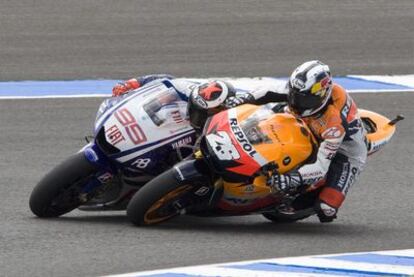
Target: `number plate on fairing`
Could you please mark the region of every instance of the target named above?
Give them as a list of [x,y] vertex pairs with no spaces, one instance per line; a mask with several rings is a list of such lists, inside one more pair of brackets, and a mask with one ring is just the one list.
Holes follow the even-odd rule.
[[[163,146],[174,143],[191,135],[194,131],[189,123],[187,115],[187,103],[180,98],[174,87],[160,83],[147,88],[144,87],[139,91],[127,97],[121,102],[107,111],[107,115],[101,116],[96,125],[99,126],[100,121],[105,130],[105,135],[106,141],[121,151],[116,156],[117,161],[124,162],[139,158],[146,153],[153,151]],[[142,167],[142,163],[138,163]]]

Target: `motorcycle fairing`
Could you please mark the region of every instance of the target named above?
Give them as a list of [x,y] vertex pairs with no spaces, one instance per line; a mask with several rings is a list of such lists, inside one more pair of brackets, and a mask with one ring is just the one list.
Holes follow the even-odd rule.
[[[221,170],[220,175],[224,178],[223,193],[217,207],[226,212],[249,212],[266,208],[280,200],[277,196],[272,195],[266,183],[267,178],[260,172],[263,167],[271,162],[275,164],[279,173],[285,173],[295,168],[307,160],[312,155],[314,139],[311,132],[303,121],[290,114],[273,112],[270,105],[266,106],[243,105],[238,107],[218,114],[211,118],[205,131],[208,153],[213,159],[215,166]],[[245,176],[244,180],[236,178],[236,174]]]
[[269,106],[242,105],[236,108],[224,111],[212,117],[205,132],[208,148],[210,153],[220,169],[225,172],[247,176],[252,176],[265,165],[271,162],[275,163],[280,173],[286,172],[294,168],[307,159],[312,154],[313,146],[313,136],[304,122],[289,114],[274,113]]
[[362,109],[357,109],[364,124],[367,120],[372,126],[368,128],[366,136],[367,140],[368,156],[378,151],[384,147],[391,139],[394,134],[396,129],[395,125],[390,125],[390,120],[387,118],[377,113],[370,111]]
[[[147,174],[155,176],[163,172],[169,168],[175,163],[178,161],[177,152],[177,148],[186,145],[191,145],[195,142],[196,138],[194,131],[179,136],[176,138],[168,139],[167,143],[156,141],[153,146],[144,148],[142,152],[137,152],[134,157],[122,163],[123,169],[128,170],[132,173]],[[192,154],[192,149],[184,148],[180,150],[183,157]]]
[[119,150],[107,154],[117,162],[130,166],[139,158],[154,161],[148,163],[148,170],[158,163],[156,162],[167,157],[162,154],[175,147],[173,146],[183,140],[191,141],[192,144],[195,140],[195,132],[188,122],[187,109],[187,103],[183,94],[175,89],[171,82],[165,80],[151,85],[145,86],[141,88],[119,101],[108,101],[103,103],[95,125],[95,134],[104,130],[104,141]]

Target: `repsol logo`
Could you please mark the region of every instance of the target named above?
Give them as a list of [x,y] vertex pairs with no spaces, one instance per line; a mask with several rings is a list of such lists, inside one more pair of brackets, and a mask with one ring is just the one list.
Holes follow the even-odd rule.
[[236,118],[230,118],[230,124],[232,131],[240,145],[241,145],[243,149],[249,156],[254,157],[257,153],[246,137],[242,130],[239,126],[238,122]]

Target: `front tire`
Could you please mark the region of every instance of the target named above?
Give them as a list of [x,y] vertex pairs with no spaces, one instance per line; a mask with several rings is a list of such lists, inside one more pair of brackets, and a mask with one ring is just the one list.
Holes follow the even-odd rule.
[[180,214],[181,210],[184,208],[178,201],[187,193],[192,190],[193,186],[187,183],[185,184],[178,181],[175,176],[174,169],[170,169],[148,183],[141,188],[133,197],[129,203],[127,209],[127,216],[132,223],[137,226],[157,224],[168,220]]
[[31,210],[37,217],[57,217],[71,211],[81,205],[82,203],[79,193],[86,183],[92,179],[97,170],[85,157],[83,152],[79,152],[66,160],[56,167],[41,179],[41,181],[36,185],[31,194],[29,204]]

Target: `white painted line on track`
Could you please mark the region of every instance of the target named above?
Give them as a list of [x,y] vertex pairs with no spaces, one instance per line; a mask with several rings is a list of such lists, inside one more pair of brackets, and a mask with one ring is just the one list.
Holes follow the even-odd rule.
[[401,85],[409,87],[414,87],[414,74],[409,74],[411,75],[348,75],[348,77],[363,79],[369,81],[374,81],[392,84]]
[[[92,97],[107,97],[111,96],[112,87],[119,80],[73,80],[71,81],[28,81],[0,82],[0,99],[8,99],[63,98]],[[385,75],[381,76],[377,75],[353,75],[334,77],[334,81],[346,88],[349,92],[353,93],[414,92],[414,74],[404,75],[391,76]],[[240,84],[240,88],[244,88],[249,89],[250,84],[259,82],[263,84],[278,84],[285,83],[287,78],[264,77],[242,78],[217,77],[204,79],[190,78],[187,79],[200,82],[215,79],[224,79],[231,80]]]
[[110,94],[85,94],[81,95],[75,94],[69,94],[67,95],[53,95],[33,96],[0,96],[0,100],[3,99],[53,99],[72,98],[96,98],[109,97],[112,95]]

